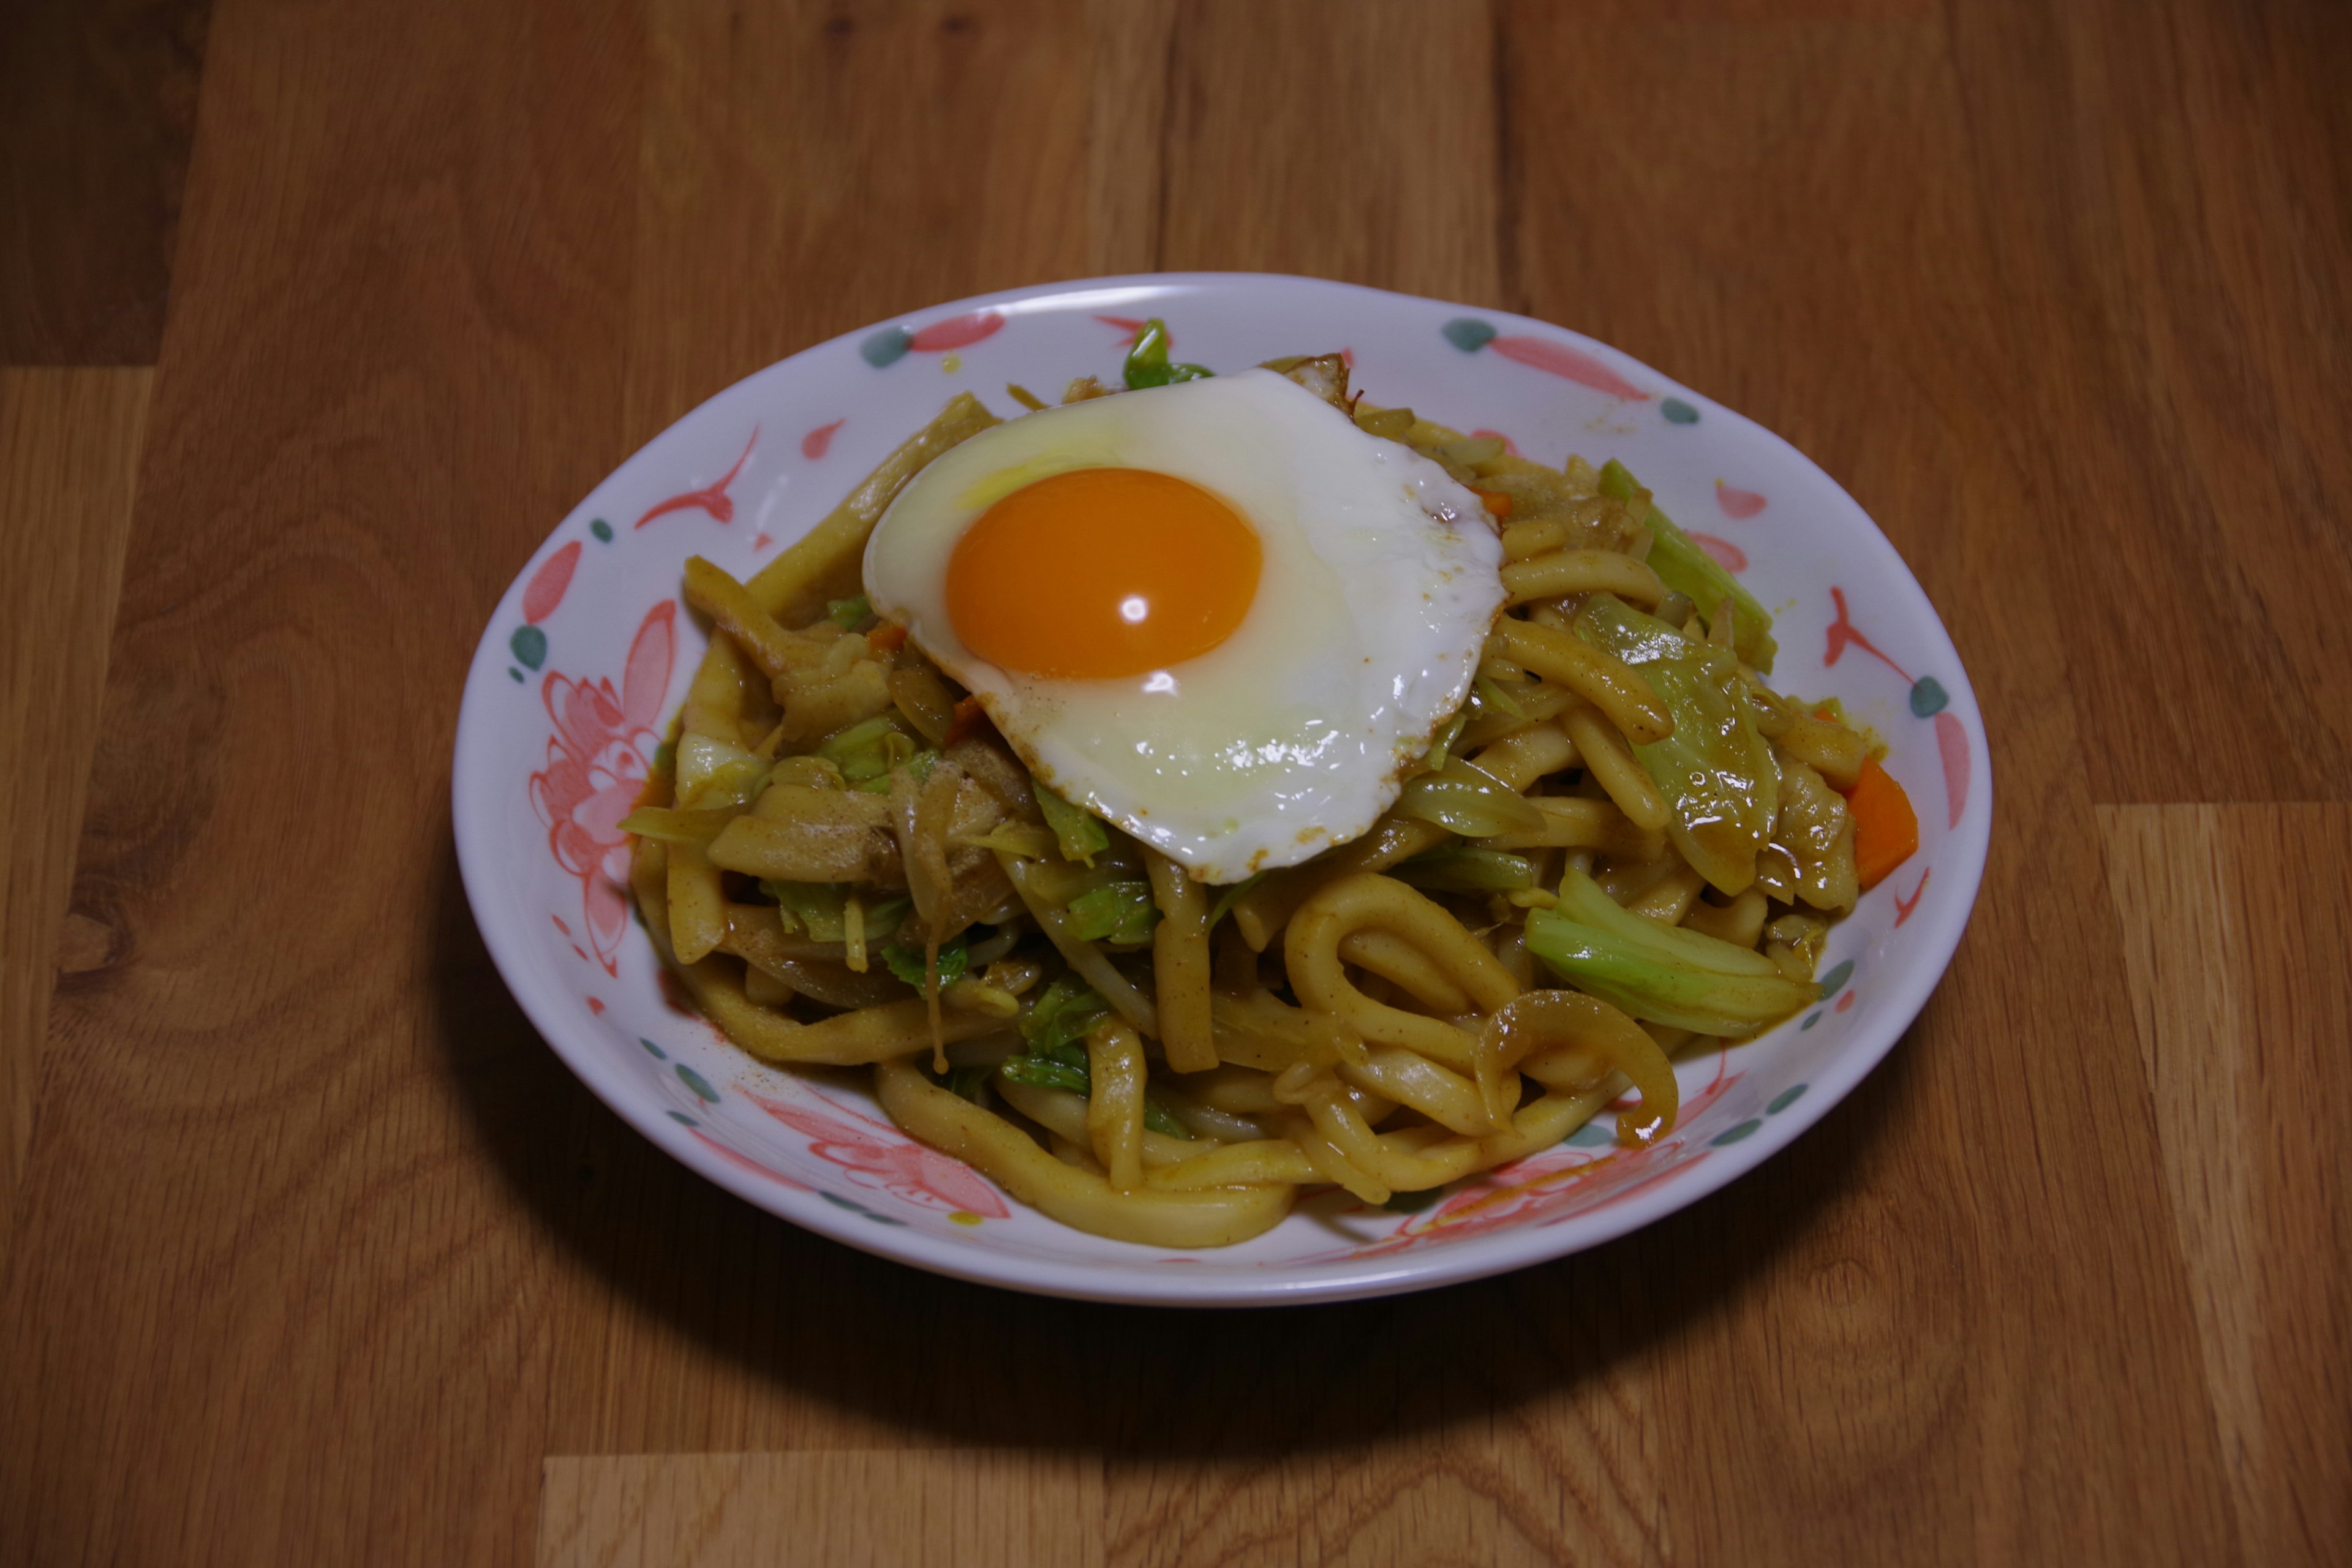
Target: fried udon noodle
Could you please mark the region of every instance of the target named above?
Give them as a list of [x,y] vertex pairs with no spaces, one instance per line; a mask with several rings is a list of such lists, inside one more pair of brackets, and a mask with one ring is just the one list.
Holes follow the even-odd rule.
[[876,520],[923,464],[997,421],[971,395],[957,396],[804,540],[744,584],[698,557],[687,565],[686,597],[713,626],[709,647],[634,815],[633,893],[658,952],[709,1021],[762,1062],[872,1068],[879,1102],[899,1125],[1062,1222],[1103,1236],[1176,1248],[1233,1244],[1276,1226],[1302,1190],[1335,1186],[1375,1205],[1552,1146],[1632,1090],[1617,1138],[1654,1141],[1676,1120],[1675,1053],[1750,1037],[1814,1000],[1813,969],[1830,923],[1902,855],[1907,810],[1862,809],[1896,790],[1834,705],[1811,708],[1771,691],[1769,620],[1616,463],[1547,468],[1416,416],[1349,399],[1336,355],[1273,365],[1340,406],[1366,431],[1410,445],[1478,493],[1501,532],[1508,606],[1488,637],[1472,695],[1371,829],[1306,863],[1217,888],[1044,788],[957,687],[863,599],[860,558]]

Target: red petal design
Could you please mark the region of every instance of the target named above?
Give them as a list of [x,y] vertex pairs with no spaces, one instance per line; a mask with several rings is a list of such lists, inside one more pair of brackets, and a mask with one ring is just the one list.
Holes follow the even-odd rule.
[[526,622],[536,625],[558,607],[568,587],[582,552],[582,542],[573,540],[550,557],[536,572],[526,587],[522,601],[522,612]]
[[937,353],[958,349],[990,337],[1003,326],[1004,317],[993,310],[984,310],[935,322],[914,333],[909,346],[918,352]]
[[1604,393],[1609,395],[1630,400],[1647,401],[1652,395],[1631,384],[1603,361],[1580,350],[1548,340],[1516,336],[1494,338],[1489,346],[1498,354]]
[[1738,546],[1727,540],[1708,534],[1695,532],[1688,536],[1711,557],[1728,571],[1737,573],[1746,570],[1749,560]]
[[1759,493],[1730,486],[1718,479],[1716,485],[1716,496],[1719,508],[1727,517],[1737,521],[1750,519],[1764,510],[1768,503],[1766,498]]
[[803,437],[801,443],[801,450],[804,458],[813,460],[820,459],[826,456],[835,435],[846,421],[843,418],[837,418],[830,423],[812,429]]

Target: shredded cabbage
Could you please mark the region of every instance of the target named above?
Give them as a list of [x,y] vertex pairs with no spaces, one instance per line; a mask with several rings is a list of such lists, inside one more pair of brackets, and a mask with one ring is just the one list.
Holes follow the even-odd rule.
[[1745,1036],[1780,1020],[1819,998],[1817,985],[1788,979],[1763,955],[1685,928],[1665,925],[1622,909],[1589,876],[1570,867],[1563,880],[1558,908],[1528,914],[1524,939],[1528,951],[1580,989],[1635,1016],[1714,1037]]

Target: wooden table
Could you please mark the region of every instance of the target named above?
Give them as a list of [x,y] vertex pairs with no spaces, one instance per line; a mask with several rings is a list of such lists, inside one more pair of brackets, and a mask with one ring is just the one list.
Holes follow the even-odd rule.
[[[2352,9],[2323,0],[1596,0],[1592,5],[716,0],[29,1],[0,22],[0,556],[8,756],[0,1093],[0,1563],[2342,1563],[2352,1559]],[[677,1168],[593,1101],[532,1033],[492,972],[458,889],[446,795],[461,674],[494,600],[548,528],[605,472],[696,401],[761,365],[862,322],[981,289],[1108,271],[1295,270],[1528,311],[1602,337],[1763,421],[1820,460],[1881,521],[1944,614],[1985,702],[2000,816],[1976,922],[1941,990],[1885,1065],[1796,1147],[1723,1193],[1614,1246],[1491,1282],[1356,1306],[1241,1314],[1127,1310],[1028,1299],[932,1279],[802,1234]]]

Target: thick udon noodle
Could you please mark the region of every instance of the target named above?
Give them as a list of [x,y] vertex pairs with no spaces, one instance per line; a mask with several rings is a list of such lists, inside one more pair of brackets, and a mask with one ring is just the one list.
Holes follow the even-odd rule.
[[[860,619],[858,562],[873,523],[905,480],[938,453],[997,421],[965,395],[891,458],[804,542],[746,584],[691,562],[687,595],[715,627],[709,650],[636,815],[633,889],[653,942],[704,1016],[765,1063],[873,1068],[879,1103],[913,1137],[972,1164],[1034,1207],[1084,1231],[1173,1248],[1233,1244],[1275,1226],[1302,1189],[1335,1186],[1378,1205],[1553,1146],[1631,1089],[1619,1139],[1655,1139],[1677,1114],[1673,1054],[1721,1037],[1634,1017],[1548,974],[1527,947],[1526,919],[1581,874],[1635,916],[1748,949],[1756,975],[1808,983],[1828,921],[1854,901],[1852,825],[1839,831],[1821,774],[1849,780],[1865,748],[1859,735],[1755,688],[1790,811],[1812,810],[1754,888],[1722,898],[1667,832],[1673,811],[1633,748],[1657,741],[1674,722],[1643,672],[1569,630],[1580,603],[1606,594],[1730,649],[1737,616],[1721,605],[1710,626],[1646,564],[1648,492],[1612,495],[1580,458],[1551,470],[1411,416],[1347,404],[1360,424],[1435,458],[1500,512],[1510,608],[1490,637],[1478,694],[1398,808],[1346,846],[1233,889],[1207,888],[1114,828],[1090,863],[1066,858],[1028,772],[899,630]],[[1084,983],[1102,1015],[1041,1074],[1023,1027]],[[1147,886],[1157,920],[1139,941],[1106,937],[1071,914],[1088,890]],[[841,737],[864,733],[885,766],[855,787],[843,770]],[[1527,887],[1480,888],[1479,868],[1525,863]],[[964,970],[942,983],[942,947]]]

